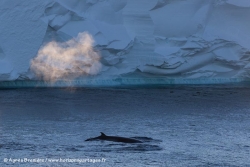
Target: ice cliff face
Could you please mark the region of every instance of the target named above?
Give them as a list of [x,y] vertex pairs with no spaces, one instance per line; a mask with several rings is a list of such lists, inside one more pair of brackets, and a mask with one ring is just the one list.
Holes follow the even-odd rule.
[[76,38],[80,32],[88,32],[94,40],[93,48],[100,56],[101,68],[97,74],[86,76],[98,78],[140,77],[181,78],[193,79],[206,78],[233,78],[250,79],[250,0],[244,0],[43,0],[21,0],[17,1],[11,0],[0,0],[0,80],[29,79],[36,79],[30,68],[30,63],[37,55],[40,48],[52,41],[62,43]]

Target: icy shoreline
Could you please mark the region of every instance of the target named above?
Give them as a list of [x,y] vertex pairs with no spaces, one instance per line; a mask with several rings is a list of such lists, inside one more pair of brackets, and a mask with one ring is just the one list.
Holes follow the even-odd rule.
[[177,85],[182,86],[194,86],[211,85],[209,86],[218,85],[225,85],[225,87],[238,86],[250,86],[250,81],[239,79],[218,79],[220,78],[214,79],[175,79],[153,78],[142,78],[138,79],[134,78],[118,78],[116,79],[92,79],[70,80],[64,80],[53,82],[29,80],[4,81],[0,82],[0,88],[40,88],[59,87],[57,88],[64,87],[72,87],[87,88],[106,87],[112,88],[121,87],[165,87]]

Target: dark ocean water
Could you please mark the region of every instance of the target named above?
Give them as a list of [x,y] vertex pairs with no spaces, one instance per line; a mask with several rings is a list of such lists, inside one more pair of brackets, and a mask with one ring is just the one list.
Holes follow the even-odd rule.
[[[202,166],[250,166],[250,88],[196,87],[175,87],[162,89],[69,89],[16,89],[0,90],[0,166],[130,166]],[[136,144],[117,143],[106,141],[99,141],[85,142],[87,138],[99,136],[101,131],[109,135],[116,135],[126,137],[136,137],[144,142]],[[95,163],[86,161],[100,161]]]

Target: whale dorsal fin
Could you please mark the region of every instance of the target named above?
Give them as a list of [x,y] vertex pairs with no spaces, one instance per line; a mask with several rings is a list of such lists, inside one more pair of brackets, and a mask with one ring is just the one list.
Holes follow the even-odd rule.
[[101,133],[101,136],[106,136],[103,132],[99,132]]

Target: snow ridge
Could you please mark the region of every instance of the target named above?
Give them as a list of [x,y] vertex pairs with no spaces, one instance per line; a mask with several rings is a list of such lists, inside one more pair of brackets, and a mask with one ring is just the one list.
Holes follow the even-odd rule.
[[[99,53],[101,68],[93,78],[99,79],[106,78],[151,78],[158,77],[166,79],[216,79],[214,78],[248,80],[250,76],[250,30],[250,23],[249,19],[250,11],[250,0],[126,0],[47,0],[43,1],[35,0],[31,2],[27,0],[21,0],[17,2],[4,1],[0,1],[0,30],[1,34],[0,39],[0,80],[31,79],[40,80],[30,69],[31,63],[35,58],[41,48],[52,41],[60,43],[76,39],[79,33],[87,33],[94,39],[93,50]],[[77,79],[92,77],[82,74]]]

